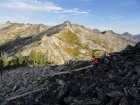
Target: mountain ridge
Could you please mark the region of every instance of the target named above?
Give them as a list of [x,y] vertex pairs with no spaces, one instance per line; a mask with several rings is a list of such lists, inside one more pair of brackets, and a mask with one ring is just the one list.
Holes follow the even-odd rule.
[[[83,59],[84,60],[89,59],[93,52],[96,56],[99,56],[103,54],[103,52],[109,52],[120,51],[125,48],[128,44],[133,45],[137,44],[135,40],[130,40],[109,30],[104,33],[96,33],[92,30],[81,25],[75,24],[71,24],[70,21],[65,21],[65,22],[59,25],[48,27],[50,26],[37,25],[13,23],[9,23],[13,25],[4,28],[4,29],[0,31],[0,35],[1,39],[5,41],[4,38],[6,39],[7,38],[3,36],[5,35],[11,42],[3,44],[5,45],[0,46],[0,51],[5,51],[9,57],[12,56],[16,56],[18,50],[22,50],[22,55],[27,56],[31,51],[32,50],[40,51],[46,54],[48,54],[48,58],[49,60],[54,62],[57,64],[62,64],[71,59],[79,60]],[[9,35],[14,37],[9,38]]]

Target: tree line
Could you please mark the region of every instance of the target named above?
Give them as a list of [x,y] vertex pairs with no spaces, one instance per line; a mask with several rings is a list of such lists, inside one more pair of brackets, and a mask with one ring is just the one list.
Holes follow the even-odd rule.
[[25,65],[40,66],[44,66],[51,63],[51,62],[48,61],[48,59],[47,54],[43,54],[42,52],[38,52],[34,50],[31,50],[30,54],[27,56],[23,56],[20,50],[17,52],[17,55],[12,57],[9,61],[9,59],[6,54],[5,52],[1,52],[0,57],[0,67],[2,68],[9,69],[19,67]]

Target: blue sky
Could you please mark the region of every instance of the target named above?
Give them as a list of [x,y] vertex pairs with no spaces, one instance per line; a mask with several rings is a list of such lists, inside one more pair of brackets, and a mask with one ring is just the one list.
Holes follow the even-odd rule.
[[0,23],[4,23],[9,20],[13,23],[15,22],[24,23],[32,23],[39,24],[41,23],[47,25],[57,25],[62,23],[68,19],[71,23],[75,23],[92,29],[97,28],[101,31],[108,30],[112,30],[117,33],[121,33],[128,32],[134,35],[139,34],[140,34],[140,0],[0,0]]

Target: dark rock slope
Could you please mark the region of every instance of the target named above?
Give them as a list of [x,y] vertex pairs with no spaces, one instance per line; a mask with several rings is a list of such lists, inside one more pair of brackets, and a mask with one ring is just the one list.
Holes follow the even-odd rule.
[[76,71],[71,74],[66,72],[64,73],[59,73],[53,76],[46,79],[47,81],[44,86],[36,89],[31,89],[30,91],[18,94],[14,96],[6,98],[2,101],[1,105],[139,105],[140,101],[140,42],[133,46],[135,47],[129,46],[121,52],[114,53],[109,56],[105,58],[105,63],[101,64],[100,65],[95,72],[95,76],[91,75],[91,71],[88,71],[91,66],[88,66],[88,68],[82,68]]

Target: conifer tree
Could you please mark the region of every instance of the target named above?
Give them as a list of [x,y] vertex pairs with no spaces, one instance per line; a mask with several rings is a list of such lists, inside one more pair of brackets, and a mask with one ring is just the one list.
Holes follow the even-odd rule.
[[29,55],[29,60],[31,64],[35,65],[36,63],[36,51],[35,50],[31,50],[30,54]]
[[44,58],[43,60],[43,56],[41,52],[37,52],[39,53],[37,54],[38,62],[39,64],[43,64]]
[[43,56],[44,62],[44,64],[47,64],[48,62],[48,54],[46,52]]
[[22,55],[20,49],[17,54],[18,54],[18,60],[19,64],[21,64],[22,65],[24,61],[24,57]]
[[12,57],[12,60],[8,63],[12,66],[15,65],[16,66],[18,64],[17,59],[16,59]]
[[5,51],[4,53],[1,53],[1,59],[3,63],[4,68],[5,67],[9,65],[8,59],[7,59]]
[[29,59],[28,61],[29,57],[30,56],[24,56],[24,64],[28,64],[29,63]]

